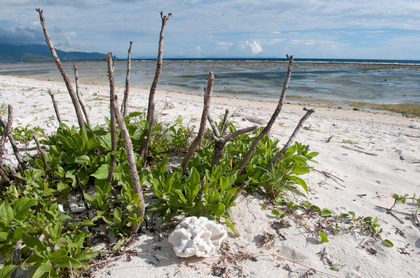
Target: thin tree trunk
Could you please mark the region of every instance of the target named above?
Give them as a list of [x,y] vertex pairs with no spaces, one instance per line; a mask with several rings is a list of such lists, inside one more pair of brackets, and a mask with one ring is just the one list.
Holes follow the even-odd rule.
[[21,156],[20,155],[19,150],[12,134],[11,132],[10,134],[10,129],[12,125],[13,121],[13,108],[10,104],[8,107],[8,121],[6,124],[0,117],[0,123],[5,130],[7,130],[7,132],[6,133],[12,146],[15,156],[18,162],[20,167],[19,166],[22,175],[24,175],[24,171],[27,169],[25,164]]
[[84,121],[82,112],[78,101],[77,96],[73,88],[69,78],[57,55],[55,50],[50,36],[47,30],[47,28],[43,14],[43,12],[40,8],[35,10],[39,13],[41,23],[44,33],[46,41],[52,56],[63,78],[74,106],[80,128],[84,133],[87,138],[87,134]]
[[[12,123],[9,118],[9,120],[3,128],[3,131],[2,136],[0,142],[0,167],[3,163],[3,154],[4,146],[6,142],[6,138],[7,138],[10,131],[11,125]],[[10,104],[8,108],[9,113],[14,111]]]
[[182,162],[181,167],[184,172],[186,168],[196,149],[198,148],[205,133],[206,127],[207,116],[209,112],[211,97],[214,85],[214,76],[213,72],[210,72],[208,78],[208,84],[206,89],[205,87],[204,102],[204,106],[201,119],[200,126],[197,136],[193,141],[187,153]]
[[311,114],[315,112],[314,110],[305,108],[303,109],[307,111],[306,113],[301,119],[287,142],[283,147],[274,157],[270,163],[268,170],[270,171],[274,168],[275,168],[279,161],[281,157],[286,151],[294,140],[296,136],[300,130],[304,122],[308,119]]
[[52,89],[48,89],[48,92],[52,100],[54,109],[55,111],[58,122],[61,123],[61,118],[57,104],[55,100],[54,95],[51,90]]
[[[141,206],[141,210],[136,209],[137,215],[143,218],[145,213],[146,206],[144,201],[143,194],[138,173],[134,154],[131,140],[128,132],[126,127],[124,119],[120,113],[115,102],[117,98],[115,96],[115,100],[112,104],[111,110],[113,109],[121,132],[121,136],[123,139],[125,146],[126,153],[129,166],[129,169],[132,181],[133,187],[134,192],[139,194],[140,199],[139,199]],[[136,234],[141,225],[141,222],[139,224],[132,226],[132,232]]]
[[[157,85],[159,81],[161,71],[163,62],[163,49],[164,45],[163,44],[165,27],[167,22],[172,15],[170,12],[167,16],[163,16],[163,11],[159,14],[161,15],[162,23],[160,34],[157,63],[156,71],[152,85],[150,89],[149,98],[147,117],[147,121],[149,122],[149,129],[151,130],[153,129],[154,115],[154,110],[155,106],[154,102],[154,98],[156,91]],[[143,139],[140,151],[140,156],[145,160],[146,160],[148,145],[150,141],[151,132],[146,130],[145,130],[143,134]]]
[[79,91],[79,82],[78,69],[76,64],[74,64],[73,67],[74,68],[75,80],[76,94],[82,110],[85,116],[86,122],[89,127],[90,127],[90,123],[88,115],[85,104],[81,95]]
[[281,110],[285,100],[286,94],[290,80],[293,67],[293,56],[286,55],[289,61],[288,69],[285,81],[284,81],[282,90],[280,98],[277,106],[271,118],[266,126],[252,143],[250,148],[247,153],[244,157],[240,164],[239,169],[238,176],[242,172],[248,163],[257,146],[263,137],[267,135],[272,127]]
[[40,144],[37,136],[35,135],[37,134],[32,134],[33,137],[36,143],[38,150],[38,151],[40,154],[42,158],[46,168],[50,167],[48,165],[46,156]]
[[128,52],[127,62],[127,66],[126,83],[124,94],[123,101],[121,108],[121,113],[123,117],[126,117],[128,113],[127,104],[128,106],[129,89],[129,85],[131,66],[131,51],[133,42],[130,41],[130,44]]
[[110,51],[107,56],[108,71],[110,87],[110,124],[111,140],[112,150],[111,155],[111,159],[109,173],[107,178],[107,182],[111,184],[113,174],[115,170],[115,152],[117,148],[116,126],[115,117],[115,111],[111,108],[114,106],[115,98],[115,84],[113,75],[112,54]]

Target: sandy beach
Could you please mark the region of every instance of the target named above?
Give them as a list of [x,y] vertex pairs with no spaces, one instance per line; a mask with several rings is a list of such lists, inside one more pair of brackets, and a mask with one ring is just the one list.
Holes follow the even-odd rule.
[[[94,277],[328,277],[418,277],[420,270],[420,228],[413,214],[419,215],[416,204],[401,204],[392,209],[393,215],[386,212],[394,202],[391,194],[420,194],[420,119],[393,114],[307,106],[316,110],[306,122],[295,140],[310,146],[311,151],[319,152],[313,172],[302,177],[308,184],[309,194],[296,202],[306,200],[321,208],[327,208],[336,214],[352,211],[358,216],[377,217],[382,229],[381,238],[391,240],[395,247],[389,248],[382,242],[359,230],[328,234],[329,242],[321,243],[319,235],[309,232],[307,228],[326,224],[317,218],[308,218],[289,215],[281,219],[270,213],[274,207],[257,195],[242,195],[233,210],[232,219],[241,236],[235,237],[226,226],[229,236],[219,252],[212,258],[177,258],[167,239],[168,231],[161,227],[156,227],[153,233],[144,229],[130,245],[121,249],[128,254],[92,267],[89,276]],[[69,125],[77,125],[76,115],[63,82],[0,75],[0,105],[12,105],[14,110],[14,126],[40,126],[50,135],[58,126],[48,89],[54,92],[64,122]],[[268,121],[277,104],[277,100],[254,100],[213,96],[211,103],[211,112],[215,119],[229,109],[238,128],[264,124]],[[156,109],[159,121],[172,122],[181,114],[185,125],[199,125],[203,103],[203,95],[182,93],[171,91],[158,91],[156,97]],[[104,125],[104,118],[109,116],[109,87],[99,83],[92,85],[81,83],[79,89],[89,109],[91,125]],[[269,136],[284,144],[292,133],[296,124],[305,113],[301,105],[286,103]],[[144,111],[147,106],[149,90],[131,87],[130,92],[129,111]],[[6,145],[5,163],[14,163],[13,152],[10,146]],[[124,88],[119,87],[116,92],[121,100]],[[330,268],[334,265],[342,267],[336,272]]]

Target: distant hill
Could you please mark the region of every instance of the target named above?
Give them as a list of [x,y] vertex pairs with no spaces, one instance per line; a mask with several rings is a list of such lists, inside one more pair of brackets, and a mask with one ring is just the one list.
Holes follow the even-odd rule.
[[[47,45],[23,45],[19,46],[7,44],[0,44],[0,63],[30,62],[49,62],[53,61],[53,59]],[[100,61],[106,58],[107,55],[105,54],[95,52],[91,53],[83,52],[67,52],[56,49],[56,52],[61,61]]]

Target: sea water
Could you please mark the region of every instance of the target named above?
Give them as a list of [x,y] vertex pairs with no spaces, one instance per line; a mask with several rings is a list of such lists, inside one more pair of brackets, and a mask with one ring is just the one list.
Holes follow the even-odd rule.
[[[295,61],[287,95],[291,101],[295,100],[318,101],[329,101],[337,103],[352,102],[358,102],[380,104],[408,104],[420,106],[420,61],[338,60],[313,60]],[[210,70],[215,74],[214,89],[214,94],[250,98],[276,99],[280,95],[287,71],[287,61],[275,59],[255,60],[230,59],[218,60],[211,59],[203,60],[164,60],[163,67],[159,82],[158,89],[188,92],[202,94],[207,84],[207,77]],[[36,76],[54,79],[60,78],[60,74],[54,63],[18,63],[14,64],[0,64],[0,75]],[[130,86],[150,88],[155,74],[156,66],[156,60],[134,60],[131,67]],[[100,81],[107,82],[107,62],[81,62],[77,63],[80,78],[92,78]],[[115,82],[119,85],[125,85],[126,67],[126,61],[117,61],[114,73]],[[69,76],[73,78],[73,63],[63,63]]]

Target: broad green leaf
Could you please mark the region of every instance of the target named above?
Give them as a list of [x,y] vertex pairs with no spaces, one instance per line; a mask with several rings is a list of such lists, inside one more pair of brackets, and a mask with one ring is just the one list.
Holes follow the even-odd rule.
[[76,157],[75,162],[83,165],[88,165],[90,162],[90,157],[86,155],[83,155]]
[[343,265],[339,264],[335,264],[330,267],[330,269],[334,271],[338,271],[342,269],[343,267]]
[[229,178],[225,177],[222,176],[220,179],[220,184],[221,192],[225,191],[227,187],[228,188],[229,186]]
[[56,223],[48,228],[49,231],[53,239],[56,240],[61,236],[62,228],[61,223],[57,222]]
[[385,241],[384,239],[384,244],[389,247],[393,247],[394,245],[390,240],[386,239]]
[[323,232],[319,232],[319,236],[321,237],[322,242],[326,243],[327,241],[328,243],[328,238],[327,237]]
[[68,262],[72,262],[71,263],[72,268],[76,268],[82,266],[82,263],[75,259],[71,257],[67,256],[61,256],[59,257],[55,257],[50,259],[50,260],[54,265],[55,268],[65,268],[65,267],[69,268],[70,267],[70,263]]
[[30,208],[37,203],[37,200],[35,199],[31,199],[30,197],[26,196],[22,198],[17,200],[14,205],[13,209],[14,213],[14,218],[19,222],[23,221],[26,217]]
[[120,207],[116,207],[114,211],[114,218],[116,222],[117,224],[118,222],[118,224],[122,222],[122,211]]
[[106,179],[107,179],[109,172],[109,165],[107,164],[102,164],[95,173],[94,173],[90,175],[96,178],[97,179],[101,179],[99,180]]
[[29,235],[23,234],[23,241],[27,247],[31,248],[32,249],[36,247],[38,252],[44,250],[44,245],[43,247],[42,243],[38,238],[30,236]]
[[54,258],[58,258],[64,256],[68,255],[67,254],[67,251],[62,248],[57,249],[54,253],[53,252],[49,258],[51,259]]
[[95,257],[100,253],[97,251],[83,250],[85,251],[83,251],[79,253],[75,254],[74,258],[79,261],[82,262],[87,261]]
[[31,278],[38,278],[42,276],[46,273],[50,272],[50,270],[54,270],[53,269],[50,262],[48,261],[46,261],[40,265],[35,271],[32,275]]
[[271,211],[271,214],[278,216],[280,215],[280,212],[277,210],[275,209]]
[[294,176],[288,176],[289,179],[302,186],[302,188],[306,191],[304,192],[308,193],[308,190],[306,182],[302,179],[298,177]]
[[179,197],[185,205],[187,203],[187,201],[183,193],[180,189],[177,189],[173,191],[178,194]]
[[237,230],[233,224],[231,219],[229,218],[231,217],[224,217],[224,218],[226,222],[226,223],[233,232],[238,236],[240,236],[240,234],[238,230]]
[[296,167],[296,169],[295,167],[291,173],[292,174],[299,175],[306,174],[310,172],[309,167]]
[[225,209],[225,205],[221,203],[217,204],[215,204],[210,207],[210,210],[218,216],[220,216],[224,213]]
[[9,227],[10,224],[14,217],[13,212],[13,210],[9,204],[5,202],[3,202],[0,206],[0,218],[3,223],[7,226],[5,227]]
[[200,182],[200,176],[198,172],[195,168],[192,168],[191,171],[189,178],[189,182],[192,184],[196,184]]
[[18,240],[22,239],[24,233],[27,233],[28,229],[27,227],[19,227],[15,229],[13,233],[12,240],[13,242],[17,242]]
[[0,278],[6,278],[11,277],[11,276],[13,272],[18,266],[16,265],[7,265],[3,266],[0,270]]
[[323,209],[322,209],[320,213],[321,217],[328,217],[332,215],[332,213],[329,209],[325,208]]
[[120,249],[122,245],[126,242],[125,238],[123,238],[119,240],[112,248],[113,251],[116,251]]

